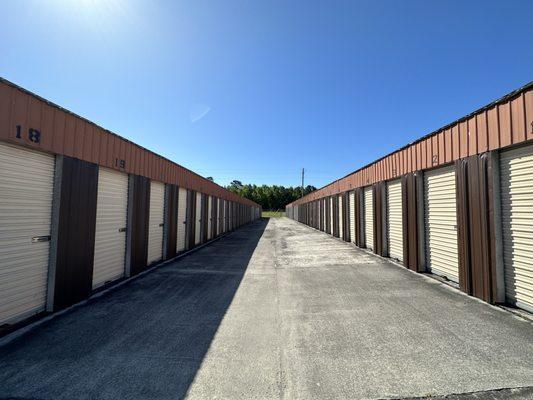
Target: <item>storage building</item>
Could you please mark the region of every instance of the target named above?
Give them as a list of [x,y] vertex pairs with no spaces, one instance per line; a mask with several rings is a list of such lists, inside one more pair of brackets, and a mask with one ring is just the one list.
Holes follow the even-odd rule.
[[[99,290],[215,239],[220,235],[259,218],[261,209],[257,204],[241,197],[181,166],[96,125],[5,80],[0,78],[0,333],[43,313],[62,309],[87,298]],[[227,210],[232,210],[234,218],[227,226]]]
[[[533,312],[533,83],[530,83],[482,108],[338,180],[288,205],[285,210],[288,217],[309,225],[310,218],[319,218],[318,224],[311,225],[379,255],[394,259],[413,271],[431,273],[458,285],[462,291],[491,303],[506,303]],[[316,202],[321,203],[320,209],[314,208],[310,217],[303,211]],[[347,207],[336,201],[337,197],[348,203]],[[340,213],[338,207],[349,210],[347,215]],[[339,236],[338,229],[348,226]]]

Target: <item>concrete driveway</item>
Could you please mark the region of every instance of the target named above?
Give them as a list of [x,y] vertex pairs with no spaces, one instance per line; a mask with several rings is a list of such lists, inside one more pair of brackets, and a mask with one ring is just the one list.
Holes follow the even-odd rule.
[[415,274],[310,228],[285,218],[256,222],[192,254],[133,281],[114,291],[43,324],[0,349],[0,399],[290,399],[357,399],[435,397],[450,395],[447,399],[533,399],[533,324],[501,309],[480,302],[423,275]]

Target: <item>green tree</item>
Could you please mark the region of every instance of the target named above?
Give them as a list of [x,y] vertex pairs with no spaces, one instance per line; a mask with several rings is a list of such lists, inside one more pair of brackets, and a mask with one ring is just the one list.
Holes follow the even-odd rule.
[[[301,187],[287,187],[276,185],[263,185],[259,186],[254,184],[244,184],[240,181],[234,179],[226,188],[234,193],[260,204],[264,210],[270,210],[275,211],[284,209],[285,205],[296,200],[301,197]],[[304,188],[304,195],[306,195],[317,189],[313,186],[309,185]]]

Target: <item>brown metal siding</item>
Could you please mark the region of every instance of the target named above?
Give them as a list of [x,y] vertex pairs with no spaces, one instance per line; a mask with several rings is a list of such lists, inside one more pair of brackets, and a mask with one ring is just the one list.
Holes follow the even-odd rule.
[[324,230],[323,223],[323,202],[322,200],[318,200],[318,228],[321,232],[322,231]]
[[60,186],[61,190],[59,205],[57,238],[54,295],[54,310],[62,309],[78,302],[88,297],[92,290],[93,264],[94,255],[98,170],[98,165],[68,157],[64,157],[60,160],[61,180]]
[[493,208],[492,210],[493,198],[492,175],[490,159],[494,154],[486,153],[479,156],[475,155],[456,162],[457,207],[459,264],[459,283],[462,291],[488,302],[494,302],[496,290],[494,243]]
[[349,197],[348,193],[344,193],[342,197],[343,197],[342,204],[343,226],[343,240],[347,242],[351,242],[350,233],[350,227],[349,222],[350,224],[349,213]]
[[337,196],[333,196],[333,219],[332,223],[333,231],[333,236],[338,237],[339,237],[339,231],[338,202],[338,198]]
[[331,229],[330,212],[331,214],[330,205],[330,201],[329,197],[326,197],[325,200],[325,232],[329,234],[331,234]]
[[192,249],[195,245],[195,240],[196,218],[196,212],[200,212],[200,210],[196,210],[196,192],[193,190],[187,190],[187,205],[186,216],[187,214],[186,223],[186,249],[188,250]]
[[[252,201],[242,198],[214,183],[209,181],[189,170],[106,130],[5,80],[0,77],[0,139],[48,152],[75,158],[131,174],[140,175],[148,178],[194,190],[244,204],[257,205]],[[33,136],[31,141],[29,129],[39,133],[39,141]],[[17,137],[18,125],[20,130],[20,138]]]
[[458,159],[520,143],[533,138],[533,82],[482,109],[431,134],[377,161],[358,170],[353,173],[299,199],[290,204],[300,204],[370,184],[395,178],[412,172],[444,165]]
[[384,201],[384,182],[380,182],[373,185],[372,192],[373,190],[373,220],[374,240],[374,244],[373,248],[375,253],[382,256],[385,256],[385,248],[383,240],[384,236],[383,227],[384,226],[383,221],[385,217],[386,212],[383,207]]
[[405,267],[414,271],[419,271],[419,255],[418,250],[419,246],[418,227],[418,208],[417,203],[418,191],[423,189],[418,186],[416,174],[412,173],[402,176],[402,209],[403,231],[403,263]]
[[165,258],[168,259],[176,256],[177,253],[176,248],[177,239],[178,199],[178,187],[174,185],[167,185],[166,188],[165,220],[165,226],[166,236],[165,234],[166,241],[165,245],[166,251]]
[[148,246],[148,228],[150,200],[150,180],[145,177],[136,175],[132,179],[133,184],[128,189],[133,191],[132,196],[132,201],[129,205],[131,208],[131,226],[129,229],[131,233],[131,240],[129,248],[131,261],[130,268],[131,275],[135,275],[145,270],[147,266]]

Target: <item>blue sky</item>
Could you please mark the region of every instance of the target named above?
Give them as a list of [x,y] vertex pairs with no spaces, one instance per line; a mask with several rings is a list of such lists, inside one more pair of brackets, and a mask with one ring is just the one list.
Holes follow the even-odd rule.
[[3,0],[0,30],[0,75],[109,129],[224,185],[234,179],[259,184],[299,185],[301,167],[306,167],[306,183],[320,187],[375,159],[478,108],[533,79],[532,1],[242,1],[36,0],[14,1]]

